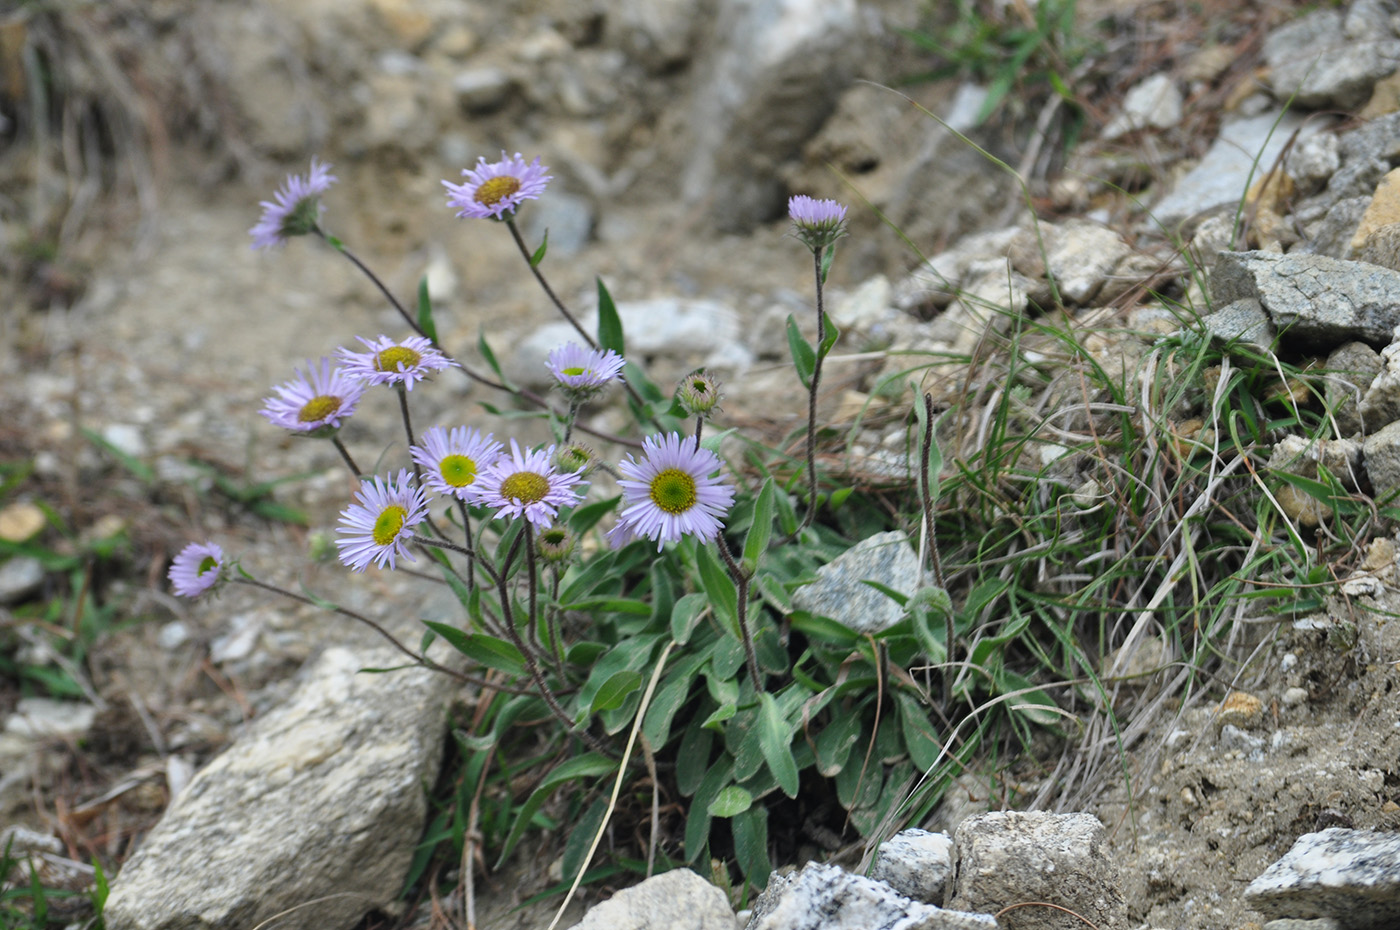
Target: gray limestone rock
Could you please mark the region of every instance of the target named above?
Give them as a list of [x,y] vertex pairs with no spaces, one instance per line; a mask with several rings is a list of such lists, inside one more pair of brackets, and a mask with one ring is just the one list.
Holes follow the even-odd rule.
[[1345,930],[1340,922],[1332,918],[1320,918],[1308,919],[1286,918],[1266,922],[1263,926],[1263,930]]
[[1296,105],[1307,108],[1335,107],[1346,110],[1357,109],[1366,102],[1376,81],[1395,71],[1400,62],[1400,42],[1388,30],[1382,33],[1372,32],[1364,37],[1348,35],[1361,27],[1360,23],[1349,23],[1340,11],[1324,8],[1278,28],[1266,39],[1263,52],[1270,69],[1274,95],[1280,101],[1291,98]]
[[992,915],[951,911],[910,900],[881,881],[848,873],[834,865],[810,863],[799,872],[783,876],[775,873],[755,904],[746,930],[997,930],[998,922]]
[[1351,242],[1364,215],[1372,200],[1372,194],[1340,200],[1327,207],[1321,218],[1306,225],[1304,230],[1308,239],[1293,250],[1297,254],[1319,254],[1341,259],[1350,257]]
[[[1334,350],[1328,357],[1326,364],[1328,372],[1325,388],[1325,400],[1328,409],[1336,419],[1341,436],[1351,436],[1361,431],[1365,422],[1361,410],[1361,401],[1369,392],[1370,387],[1384,366],[1381,356],[1367,344],[1359,342],[1349,342]],[[1400,414],[1400,383],[1396,383],[1396,412]],[[1385,423],[1375,422],[1373,427],[1378,428]]]
[[952,839],[945,834],[912,828],[904,830],[880,844],[877,859],[871,873],[873,879],[884,882],[906,897],[940,907],[945,900],[948,882],[952,871]]
[[864,582],[869,579],[906,594],[913,594],[920,584],[921,574],[917,555],[902,532],[892,531],[870,536],[818,570],[818,580],[799,589],[793,595],[794,607],[832,618],[859,632],[878,632],[896,624],[903,615],[903,609],[893,600]]
[[1393,160],[1400,157],[1400,111],[1372,120],[1340,137],[1343,162],[1374,158]]
[[1213,305],[1224,305],[1248,298],[1258,299],[1282,336],[1324,351],[1354,339],[1374,344],[1387,344],[1400,320],[1400,273],[1364,263],[1346,261],[1319,255],[1256,252],[1222,253],[1209,282]]
[[303,671],[297,689],[285,704],[254,720],[238,740],[194,777],[114,880],[105,911],[106,925],[117,930],[245,930],[277,916],[280,930],[346,928],[371,909],[389,904],[398,895],[428,811],[424,787],[434,781],[441,754],[445,702],[454,683],[447,676],[417,670],[380,674],[360,673],[361,668],[394,665],[398,653],[333,647]]
[[1118,263],[1131,252],[1131,247],[1114,231],[1094,223],[1075,220],[1070,220],[1058,228],[1049,245],[1046,258],[1047,270],[1057,283],[1060,294],[1069,303],[1083,305],[1093,298]]
[[1125,94],[1121,112],[1111,120],[1101,133],[1104,139],[1115,139],[1132,132],[1146,128],[1167,129],[1177,125],[1182,117],[1184,98],[1171,76],[1163,72],[1147,77],[1135,85]]
[[[716,301],[662,297],[648,300],[620,302],[616,308],[624,330],[627,355],[638,358],[646,357],[654,364],[659,359],[672,360],[685,369],[674,374],[677,378],[700,364],[713,369],[722,369],[721,359],[736,359],[736,349],[742,350],[738,316],[733,309]],[[547,390],[554,383],[545,366],[548,353],[565,342],[582,342],[576,330],[565,321],[535,327],[515,345],[512,354],[503,357],[504,373],[518,384]],[[579,323],[589,332],[597,332],[597,315],[595,311],[583,315]],[[744,367],[741,354],[721,376],[731,376],[736,368]],[[650,371],[653,378],[662,378],[656,371]]]
[[681,868],[655,876],[637,885],[619,892],[606,901],[594,906],[572,930],[695,930],[736,930],[736,920],[725,893],[690,870]]
[[39,588],[44,579],[44,570],[39,560],[30,556],[17,555],[0,564],[0,605],[14,604],[24,599]]
[[1363,380],[1365,368],[1359,370],[1358,383],[1363,394],[1357,411],[1366,430],[1373,432],[1396,420],[1400,420],[1400,344],[1392,342],[1378,355],[1377,372],[1368,384]]
[[1313,135],[1291,150],[1285,160],[1285,170],[1298,186],[1306,190],[1314,190],[1335,175],[1341,164],[1340,156],[1341,144],[1337,135],[1330,132],[1320,132]]
[[592,204],[587,198],[565,192],[551,192],[550,197],[539,199],[523,217],[522,226],[527,242],[538,244],[544,242],[546,230],[548,234],[547,254],[553,258],[569,257],[576,254],[587,245],[591,237],[595,219]]
[[780,214],[785,190],[776,168],[796,155],[831,113],[861,51],[856,0],[739,0],[721,5],[708,58],[696,65],[704,76],[694,84],[688,124],[695,133],[680,181],[681,194],[689,204],[707,203],[716,226],[727,231],[745,231]]
[[1366,438],[1363,444],[1363,452],[1366,471],[1371,480],[1375,496],[1381,498],[1400,488],[1400,422],[1393,422]]
[[1336,827],[1300,836],[1288,853],[1252,882],[1244,892],[1245,902],[1268,918],[1333,918],[1349,930],[1380,930],[1400,924],[1400,834],[1369,832]]
[[1272,322],[1257,299],[1245,298],[1229,304],[1203,318],[1202,323],[1205,332],[1214,338],[1226,343],[1243,342],[1265,349],[1271,349],[1276,338],[1276,334]]
[[1297,131],[1300,145],[1315,129],[1305,124],[1300,114],[1270,112],[1232,121],[1222,126],[1219,135],[1199,164],[1180,180],[1172,190],[1151,209],[1156,221],[1171,227],[1206,210],[1240,201],[1252,180],[1258,180],[1266,168],[1258,167],[1272,165],[1281,154],[1290,137]]
[[1001,926],[1008,930],[1078,930],[1088,922],[1101,930],[1125,930],[1129,925],[1126,905],[1119,890],[1117,867],[1106,852],[1104,825],[1090,813],[1056,814],[1044,812],[990,812],[968,818],[957,827],[955,838],[956,853],[951,908],[994,913],[1009,905],[1027,901],[1040,901],[1065,907],[1084,920],[1051,908],[1023,907],[1001,915]]

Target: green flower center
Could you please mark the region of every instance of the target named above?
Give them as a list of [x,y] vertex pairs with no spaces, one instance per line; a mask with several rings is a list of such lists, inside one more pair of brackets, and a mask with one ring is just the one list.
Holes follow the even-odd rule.
[[670,468],[660,472],[652,479],[650,487],[650,498],[655,505],[668,514],[676,515],[686,512],[696,504],[697,497],[695,480],[689,473],[677,468]]
[[511,176],[498,176],[482,182],[474,193],[473,198],[476,202],[488,207],[493,206],[514,194],[521,188],[520,180]]
[[572,367],[561,369],[561,373],[568,376],[578,376],[590,373],[588,369],[584,367]]
[[532,504],[543,500],[549,490],[549,483],[546,477],[538,473],[523,471],[508,476],[501,484],[501,493],[502,497],[526,504]]
[[317,230],[320,212],[318,199],[314,197],[300,199],[284,218],[279,231],[283,237],[288,237],[309,234]]
[[212,556],[206,555],[201,561],[198,566],[196,574],[200,576],[208,572],[217,568],[219,562]]
[[469,457],[458,454],[452,454],[447,456],[440,461],[439,466],[440,475],[447,484],[456,488],[467,487],[475,482],[478,470],[477,463]]
[[375,369],[382,372],[399,372],[402,364],[402,370],[408,370],[418,365],[422,358],[421,354],[409,348],[402,346],[394,346],[380,351],[375,358]]
[[399,505],[391,505],[382,510],[375,522],[371,537],[378,546],[386,546],[392,543],[398,536],[408,515],[407,510]]
[[331,395],[320,395],[305,403],[298,414],[298,421],[304,423],[318,422],[326,419],[338,411],[342,403],[341,398]]

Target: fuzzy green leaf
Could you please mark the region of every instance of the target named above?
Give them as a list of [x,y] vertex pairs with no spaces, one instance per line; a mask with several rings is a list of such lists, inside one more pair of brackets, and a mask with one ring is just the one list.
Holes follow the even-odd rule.
[[420,279],[417,296],[417,318],[418,324],[424,335],[435,344],[437,341],[437,334],[433,317],[433,311],[428,286],[428,279],[426,274]]
[[530,268],[537,268],[543,261],[547,252],[548,240],[548,228],[544,233],[543,239],[540,245],[531,256],[530,263]]
[[772,694],[765,692],[760,695],[759,716],[757,732],[760,750],[783,792],[790,797],[795,797],[799,787],[799,773],[792,753],[791,742],[793,731],[783,716]]
[[768,854],[767,810],[761,806],[751,808],[733,819],[732,828],[736,858],[748,882],[756,888],[763,887],[772,871],[771,863]]
[[598,294],[598,343],[603,348],[612,350],[621,356],[625,356],[625,351],[623,327],[614,302],[602,279],[596,278]]
[[767,549],[773,531],[776,489],[773,478],[769,476],[764,482],[754,502],[752,522],[745,539],[741,565],[750,574],[756,573],[761,558]]
[[728,818],[744,812],[752,806],[754,796],[746,789],[737,785],[729,785],[719,792],[713,801],[708,805],[707,812],[712,817]]
[[786,334],[791,355],[798,375],[804,387],[810,387],[811,379],[815,368],[816,354],[814,349],[801,333],[793,316],[789,314],[786,324]]

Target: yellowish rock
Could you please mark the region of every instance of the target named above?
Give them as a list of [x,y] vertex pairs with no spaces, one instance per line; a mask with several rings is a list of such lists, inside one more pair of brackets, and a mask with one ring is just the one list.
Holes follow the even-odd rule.
[[43,511],[35,504],[25,502],[10,505],[0,510],[0,539],[14,543],[22,543],[32,538],[42,530],[47,522]]
[[1240,691],[1231,691],[1216,709],[1213,720],[1217,727],[1232,725],[1242,728],[1248,728],[1258,723],[1263,717],[1263,702],[1258,698],[1246,692]]
[[1349,247],[1355,252],[1360,252],[1372,235],[1383,227],[1390,226],[1400,222],[1400,169],[1394,169],[1383,177],[1377,187],[1371,203],[1363,215]]
[[1361,571],[1374,572],[1383,570],[1394,564],[1397,554],[1397,548],[1395,542],[1389,538],[1382,537],[1373,540],[1370,544],[1361,566]]
[[1330,506],[1303,492],[1290,484],[1282,484],[1275,491],[1275,497],[1280,507],[1290,519],[1297,520],[1300,525],[1307,527],[1316,527],[1324,520],[1330,518],[1333,512]]
[[1371,98],[1357,116],[1362,120],[1372,120],[1395,112],[1400,111],[1400,72],[1379,80],[1374,87]]

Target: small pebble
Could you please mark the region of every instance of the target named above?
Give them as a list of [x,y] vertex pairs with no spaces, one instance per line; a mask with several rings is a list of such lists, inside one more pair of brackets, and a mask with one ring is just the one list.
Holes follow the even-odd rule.
[[1297,706],[1305,703],[1308,699],[1308,694],[1307,690],[1301,687],[1290,687],[1285,690],[1281,697],[1282,703],[1287,706]]

